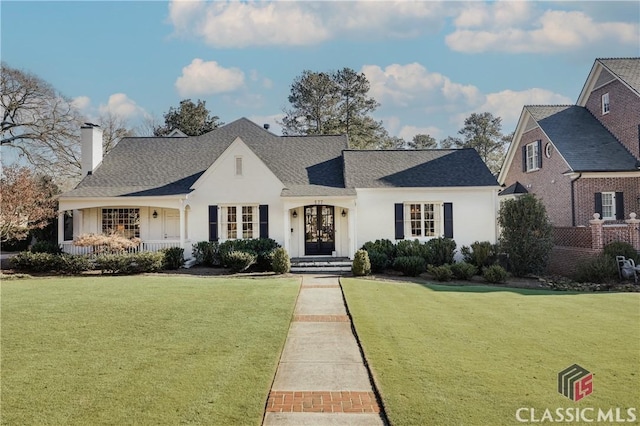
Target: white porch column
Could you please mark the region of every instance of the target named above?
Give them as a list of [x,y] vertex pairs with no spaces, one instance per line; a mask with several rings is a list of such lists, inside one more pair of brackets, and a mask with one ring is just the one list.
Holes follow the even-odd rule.
[[180,213],[179,221],[180,243],[180,247],[184,249],[185,247],[185,237],[186,231],[185,227],[186,223],[185,214],[186,204],[186,200],[180,200],[179,215]]
[[59,211],[58,214],[58,227],[57,225],[58,233],[58,244],[62,244],[64,241],[64,221],[65,211]]
[[353,206],[349,212],[349,224],[348,228],[349,246],[349,258],[353,259],[356,251],[358,247],[357,246],[357,210],[356,203],[354,200]]
[[290,209],[291,207],[289,203],[283,203],[283,213],[285,216],[283,221],[284,227],[284,248],[291,258],[291,251],[290,253],[291,245],[291,241],[292,235],[291,230],[291,226]]

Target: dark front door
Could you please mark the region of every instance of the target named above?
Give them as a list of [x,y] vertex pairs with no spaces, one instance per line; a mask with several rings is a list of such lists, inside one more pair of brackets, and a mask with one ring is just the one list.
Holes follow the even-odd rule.
[[305,255],[331,255],[335,248],[335,237],[334,210],[334,206],[316,205],[305,206]]

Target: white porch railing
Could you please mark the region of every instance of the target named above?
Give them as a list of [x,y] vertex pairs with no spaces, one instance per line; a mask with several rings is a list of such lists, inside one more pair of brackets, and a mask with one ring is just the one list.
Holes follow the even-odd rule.
[[[148,240],[146,241],[142,241],[139,246],[125,250],[127,253],[146,252],[155,252],[164,249],[174,247],[180,247],[180,240]],[[86,247],[74,246],[72,241],[67,241],[60,244],[62,247],[63,252],[76,255],[81,254],[91,255],[100,251],[100,246],[92,247]],[[191,248],[191,241],[185,241],[185,252]]]

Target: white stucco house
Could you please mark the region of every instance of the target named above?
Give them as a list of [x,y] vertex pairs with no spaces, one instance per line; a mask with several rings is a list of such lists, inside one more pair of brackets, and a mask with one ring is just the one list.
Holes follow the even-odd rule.
[[154,250],[171,246],[183,247],[188,257],[195,242],[241,238],[273,238],[293,257],[333,256],[353,258],[355,251],[368,241],[384,238],[394,241],[417,238],[422,240],[443,236],[454,238],[459,247],[477,241],[497,241],[496,219],[498,183],[474,149],[365,151],[349,150],[347,136],[278,136],[243,118],[197,137],[135,137],[123,139],[102,159],[102,133],[98,126],[87,125],[82,128],[83,145],[82,162],[84,179],[73,189],[59,197],[59,241],[65,250],[74,253],[73,238],[84,233],[117,233],[142,239],[141,250]]

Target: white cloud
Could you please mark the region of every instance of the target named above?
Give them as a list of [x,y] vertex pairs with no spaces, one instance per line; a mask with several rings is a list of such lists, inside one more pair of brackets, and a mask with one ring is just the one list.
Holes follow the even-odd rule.
[[470,105],[476,103],[480,97],[480,93],[477,87],[454,82],[440,73],[430,72],[423,66],[417,63],[403,65],[397,64],[389,65],[383,69],[376,65],[364,65],[361,70],[366,76],[370,83],[370,95],[383,104],[387,102],[403,107],[422,104],[426,106],[431,105],[438,108],[443,108],[457,104]]
[[109,96],[108,102],[105,104],[101,104],[98,108],[98,112],[101,114],[105,114],[109,113],[125,119],[136,119],[144,116],[146,113],[143,108],[138,105],[124,93],[117,93]]
[[89,97],[87,96],[79,96],[77,97],[72,99],[71,104],[72,106],[82,112],[86,110],[90,107],[91,101]]
[[359,37],[377,36],[392,37],[411,37],[442,25],[447,8],[440,2],[412,2],[399,0],[394,2],[386,1],[313,2],[267,1],[230,2],[174,1],[169,4],[169,20],[177,35],[201,38],[209,45],[217,47],[237,47],[279,45],[311,45],[348,35]]
[[194,95],[209,95],[233,91],[241,88],[244,84],[244,74],[239,68],[224,68],[214,61],[204,61],[200,58],[196,58],[187,66],[182,69],[182,76],[178,77],[175,84],[179,94],[184,97]]
[[433,137],[437,140],[441,135],[441,130],[434,126],[423,127],[413,126],[408,125],[402,127],[397,135],[407,141],[411,141],[415,135],[420,134],[425,134],[429,135]]
[[532,88],[520,91],[508,90],[487,94],[484,98],[484,102],[471,111],[462,112],[454,116],[453,120],[462,127],[463,120],[473,112],[491,112],[494,116],[502,118],[503,131],[507,133],[514,130],[524,105],[542,105],[573,104],[574,102],[569,98],[565,96],[545,89],[537,88]]
[[494,51],[513,53],[550,53],[567,52],[583,49],[592,49],[594,45],[617,44],[636,46],[640,37],[640,25],[636,23],[610,21],[606,22],[599,22],[582,11],[547,10],[541,13],[531,9],[531,4],[524,2],[496,2],[491,4],[476,4],[461,12],[454,21],[457,29],[446,37],[446,44],[453,50],[468,53],[476,53]]

